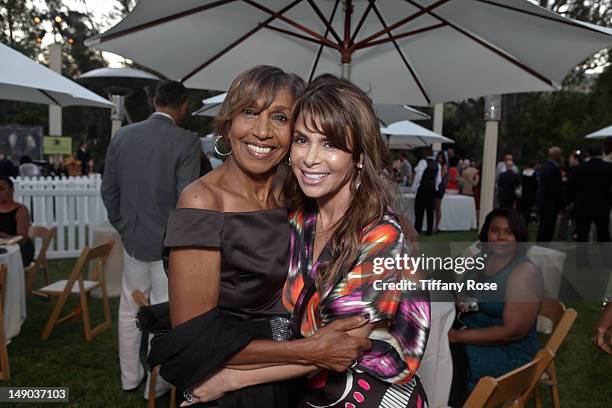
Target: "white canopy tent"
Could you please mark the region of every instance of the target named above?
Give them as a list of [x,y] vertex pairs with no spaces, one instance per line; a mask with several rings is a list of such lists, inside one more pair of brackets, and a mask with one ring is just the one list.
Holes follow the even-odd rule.
[[32,60],[15,50],[3,44],[0,44],[0,61],[2,61],[2,70],[0,70],[0,99],[20,101],[52,105],[57,105],[63,107],[77,105],[110,108],[114,105],[111,102],[65,77]]
[[[406,105],[375,104],[376,115],[384,126],[388,124],[402,120],[423,120],[431,118],[427,114]],[[191,115],[215,117],[219,111],[220,107],[227,95],[227,93],[222,93],[206,99],[202,100],[203,107],[193,112]]]
[[612,138],[612,126],[609,126],[589,134],[586,137],[586,139],[599,139]]
[[453,143],[455,142],[451,139],[438,134],[407,120],[397,122],[393,123],[388,126],[380,129],[382,135],[387,137],[388,145],[390,149],[410,149],[418,147],[429,146],[435,143]]

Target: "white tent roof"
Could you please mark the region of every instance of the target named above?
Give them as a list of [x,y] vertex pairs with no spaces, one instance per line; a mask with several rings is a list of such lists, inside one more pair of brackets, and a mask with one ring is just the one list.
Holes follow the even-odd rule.
[[612,137],[612,126],[609,126],[589,134],[585,137],[588,139],[595,139]]
[[30,59],[17,51],[3,44],[0,44],[0,61],[2,61],[2,68],[0,72],[0,99],[4,99],[45,104],[58,105],[64,107],[74,105],[79,105],[110,108],[114,105],[109,101],[67,78]]
[[380,129],[382,135],[387,137],[389,149],[411,149],[417,147],[427,146],[436,143],[455,143],[452,139],[443,136],[409,121],[403,120],[392,124],[386,127]]

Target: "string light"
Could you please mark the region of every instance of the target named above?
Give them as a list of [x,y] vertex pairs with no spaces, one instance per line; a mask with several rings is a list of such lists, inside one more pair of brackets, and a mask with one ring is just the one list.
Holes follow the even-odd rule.
[[33,18],[35,24],[39,24],[43,21],[42,20],[40,16],[35,16],[34,19]]
[[56,17],[55,15],[54,21],[59,24],[60,23],[62,22],[62,17],[58,15]]

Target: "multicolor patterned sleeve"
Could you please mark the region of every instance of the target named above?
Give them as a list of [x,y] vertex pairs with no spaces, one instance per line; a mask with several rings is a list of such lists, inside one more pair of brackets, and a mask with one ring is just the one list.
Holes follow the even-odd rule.
[[391,214],[386,214],[382,221],[369,227],[362,240],[359,258],[352,269],[325,298],[320,306],[321,317],[323,325],[340,318],[367,313],[371,322],[379,322],[369,336],[372,341],[372,348],[359,359],[356,370],[366,372],[386,382],[401,384],[410,381],[416,372],[426,346],[430,323],[430,307],[428,293],[417,290],[382,289],[384,284],[399,283],[404,280],[416,280],[411,270],[397,267],[385,268],[381,266],[384,259],[391,258],[395,261],[409,254],[407,243],[397,218]]

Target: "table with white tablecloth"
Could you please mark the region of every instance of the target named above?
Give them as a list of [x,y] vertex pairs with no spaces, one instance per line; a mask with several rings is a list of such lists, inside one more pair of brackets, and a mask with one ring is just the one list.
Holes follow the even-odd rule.
[[428,398],[429,407],[433,408],[448,407],[448,400],[450,395],[453,372],[453,366],[452,359],[448,337],[448,333],[452,326],[455,316],[455,303],[447,300],[452,298],[449,292],[447,298],[442,299],[441,292],[432,292],[431,313],[431,323],[428,341],[423,358],[417,372],[425,390]]
[[24,271],[19,245],[2,246],[7,252],[0,255],[0,264],[7,264],[8,271],[6,279],[6,283],[5,298],[3,304],[3,314],[5,335],[6,339],[10,339],[18,335],[22,324],[26,317],[26,304]]
[[[457,194],[445,194],[441,203],[441,212],[442,214],[439,227],[439,231],[469,231],[477,228],[477,221],[474,197]],[[415,215],[414,211],[415,197],[415,193],[401,193],[400,212],[406,216],[414,225]],[[423,225],[427,225],[425,213]]]

